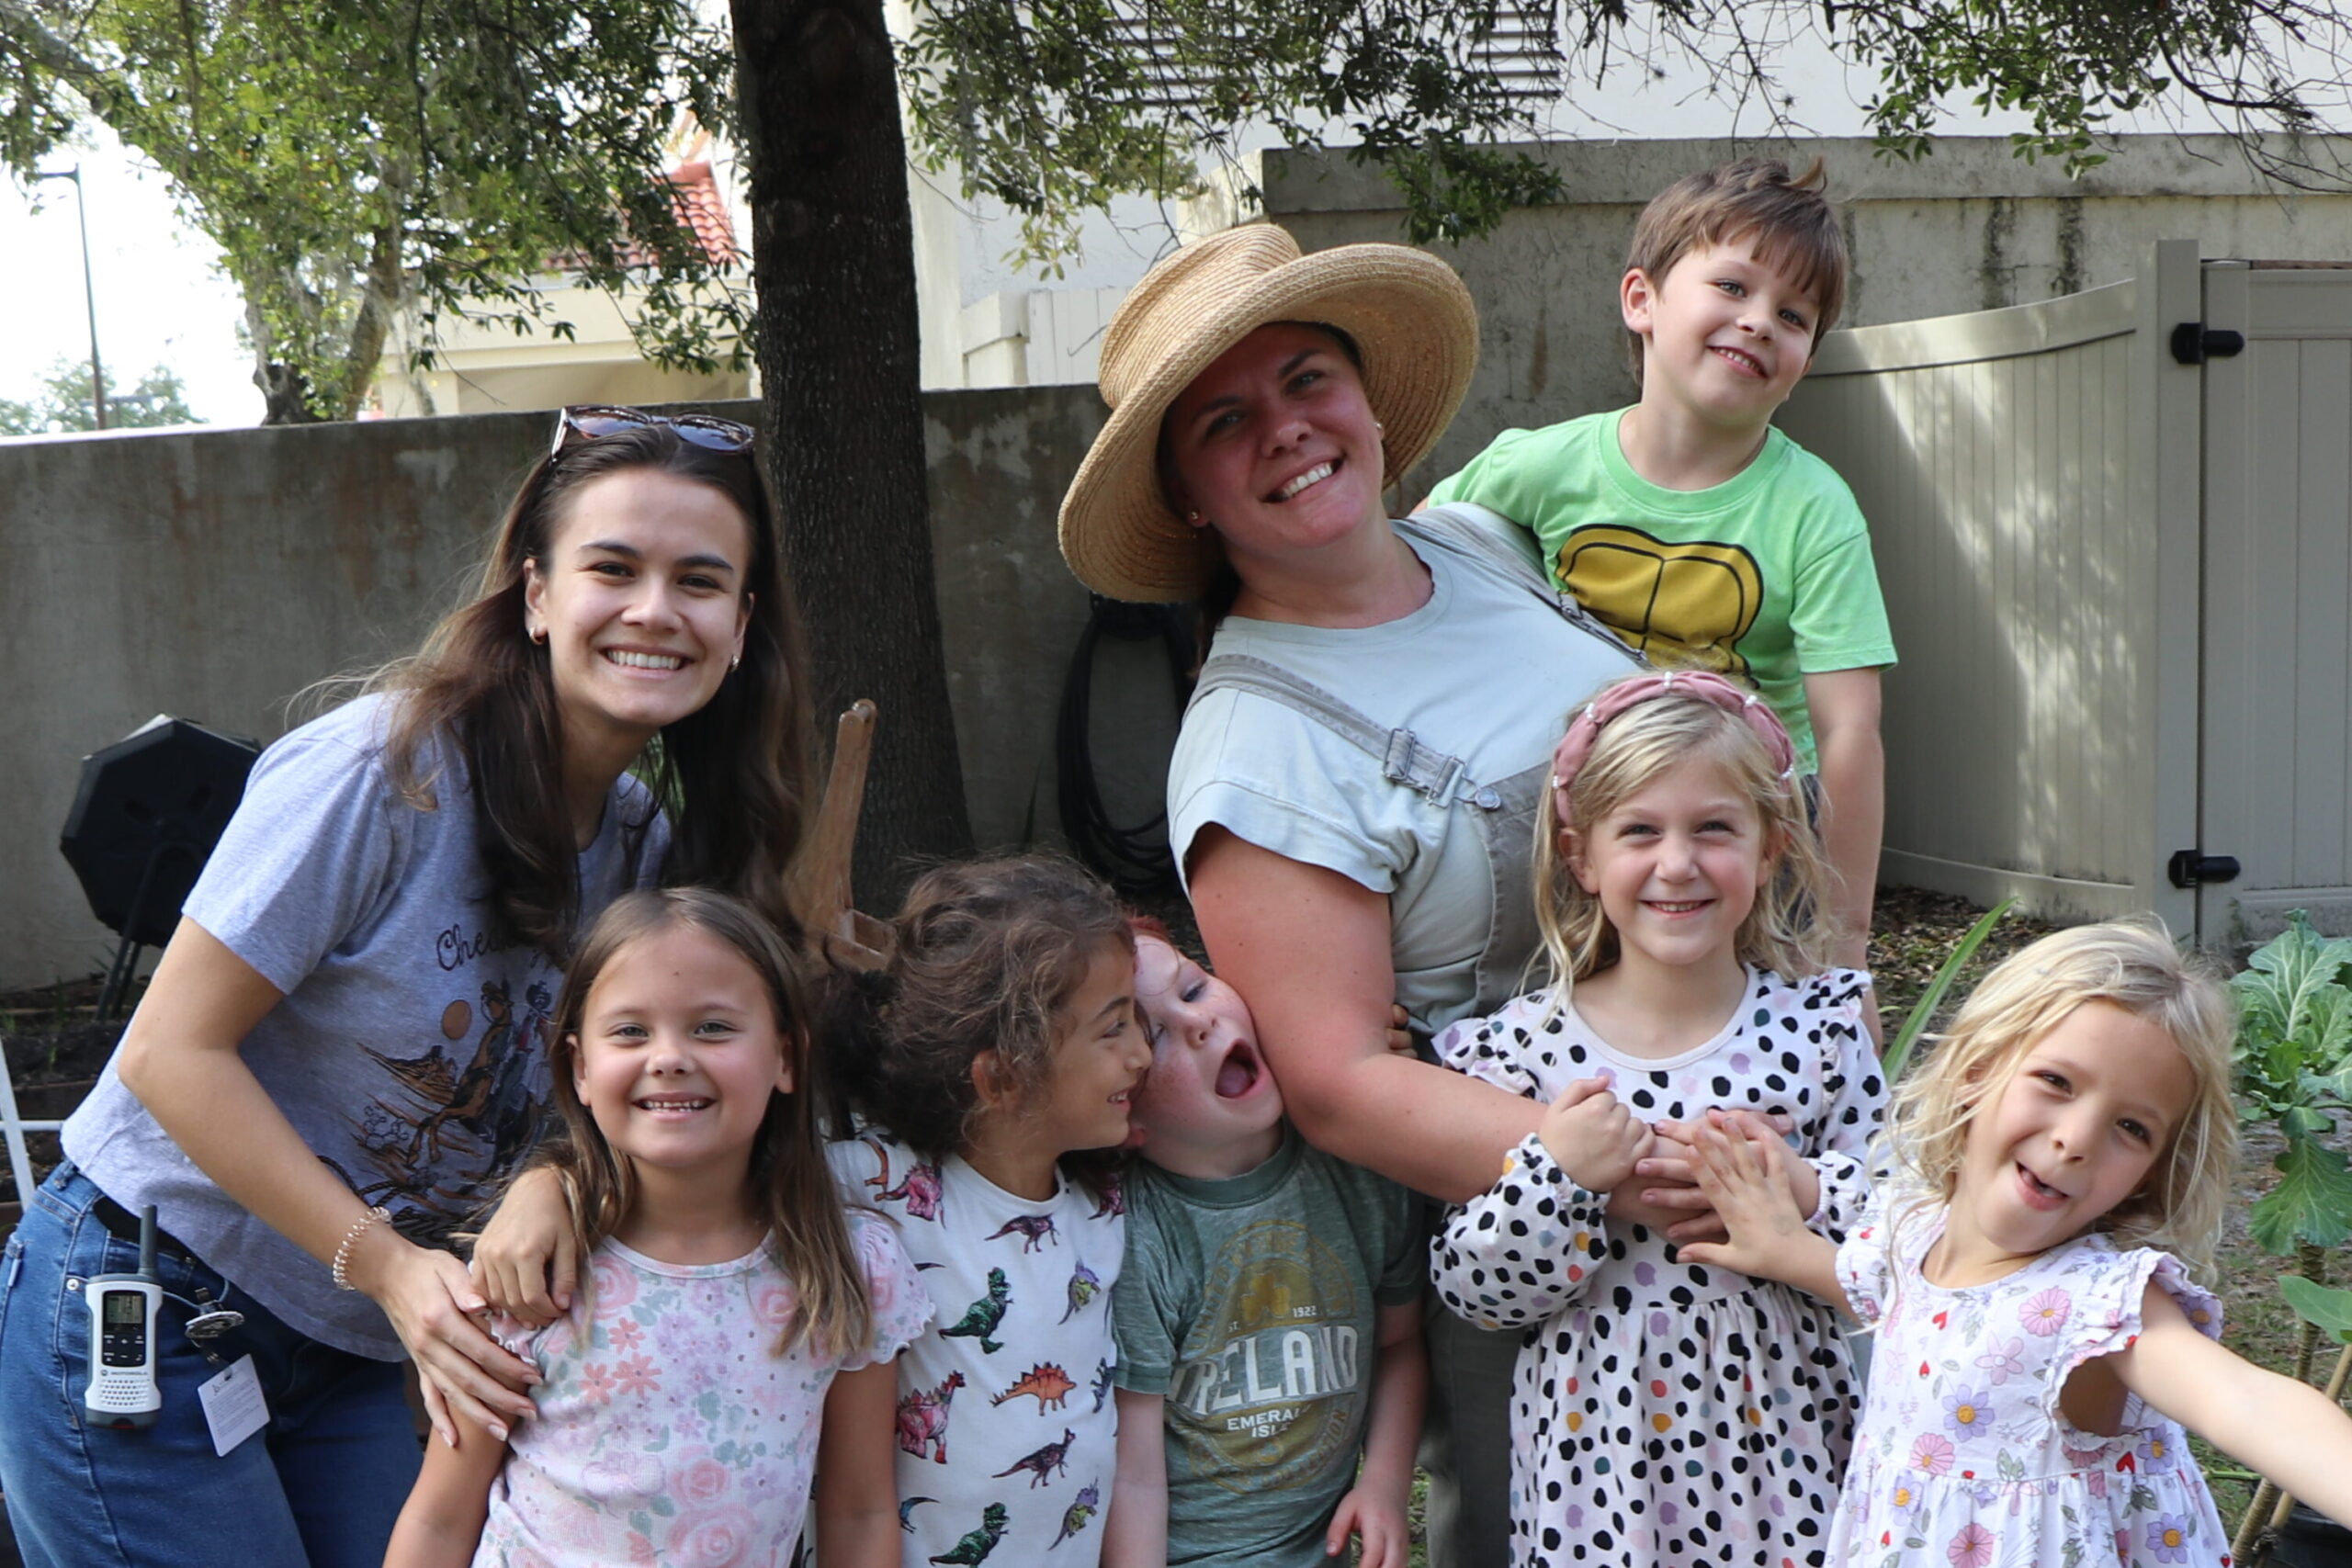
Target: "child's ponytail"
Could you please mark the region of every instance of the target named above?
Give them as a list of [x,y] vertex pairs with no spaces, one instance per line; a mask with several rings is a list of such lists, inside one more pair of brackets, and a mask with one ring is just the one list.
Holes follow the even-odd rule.
[[[982,1053],[993,1054],[996,1078],[1023,1101],[1042,1095],[1059,1030],[1058,1015],[1105,944],[1133,952],[1133,936],[1114,894],[1094,875],[1057,855],[1032,854],[941,865],[917,879],[892,926],[895,941],[885,969],[865,975],[835,965],[827,1042],[834,1082],[849,1110],[863,1121],[878,1123],[926,1157],[941,1158],[966,1145],[982,1105],[972,1066]],[[1069,1156],[1064,1166],[1101,1191],[1111,1162]]]

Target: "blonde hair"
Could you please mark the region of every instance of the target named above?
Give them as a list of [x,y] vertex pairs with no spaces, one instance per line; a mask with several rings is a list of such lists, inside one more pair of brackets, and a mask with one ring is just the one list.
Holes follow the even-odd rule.
[[[1812,297],[1820,312],[1812,335],[1815,346],[1834,327],[1842,311],[1850,264],[1837,210],[1825,195],[1826,169],[1817,157],[1804,174],[1792,176],[1786,163],[1751,156],[1682,178],[1654,197],[1639,217],[1628,253],[1627,270],[1641,270],[1656,288],[1681,257],[1700,248],[1747,239],[1756,258]],[[1628,355],[1637,383],[1643,375],[1643,338],[1628,332]]]
[[[1670,770],[1686,762],[1707,761],[1720,768],[1756,811],[1768,859],[1777,863],[1734,939],[1739,961],[1796,979],[1825,968],[1832,933],[1826,923],[1834,874],[1808,818],[1799,781],[1781,773],[1763,740],[1742,716],[1694,694],[1668,687],[1606,721],[1569,787],[1567,821],[1559,821],[1555,804],[1539,812],[1534,850],[1538,925],[1555,997],[1563,999],[1574,983],[1614,965],[1619,956],[1618,938],[1596,896],[1587,893],[1573,874],[1560,842],[1563,827],[1587,839],[1598,822]],[[1641,671],[1603,686],[1595,700],[1624,681],[1655,679],[1655,671]]]
[[2233,1171],[2238,1120],[2231,1090],[2235,1010],[2225,987],[2209,963],[2182,953],[2161,925],[2151,919],[2077,927],[2044,937],[2003,961],[1980,983],[1920,1067],[1897,1086],[1881,1142],[1902,1184],[1918,1194],[1893,1215],[1898,1225],[1936,1202],[1952,1201],[1972,1119],[2009,1083],[2026,1052],[2086,1002],[2106,1002],[2161,1029],[2179,1049],[2193,1077],[2190,1101],[2143,1189],[2100,1218],[2093,1227],[2122,1247],[2152,1247],[2176,1253],[2210,1279]]

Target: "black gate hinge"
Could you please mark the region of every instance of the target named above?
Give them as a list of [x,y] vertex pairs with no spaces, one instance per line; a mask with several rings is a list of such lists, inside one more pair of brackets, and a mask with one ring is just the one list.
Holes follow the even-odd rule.
[[2243,352],[2246,343],[2244,334],[2234,330],[2223,329],[2208,330],[2200,321],[2176,323],[2170,336],[2170,351],[2177,362],[2184,366],[2196,366],[2210,358],[2233,357]]
[[2176,888],[2191,889],[2203,885],[2226,883],[2235,880],[2241,873],[2241,863],[2233,856],[2206,854],[2198,850],[2186,849],[2174,852],[2166,866],[2169,879]]

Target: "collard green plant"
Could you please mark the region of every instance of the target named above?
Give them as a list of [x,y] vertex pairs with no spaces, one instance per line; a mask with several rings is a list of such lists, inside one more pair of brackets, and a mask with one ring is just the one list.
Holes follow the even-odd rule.
[[2332,1336],[2338,1343],[2352,1347],[2352,1290],[2324,1288],[2298,1275],[2289,1274],[2280,1278],[2280,1291],[2290,1306],[2303,1321]]
[[2290,916],[2287,931],[2251,954],[2248,968],[2230,981],[2241,1014],[2236,1049],[2235,1086],[2245,1121],[2275,1123],[2286,1144],[2274,1161],[2281,1180],[2249,1213],[2249,1230],[2257,1243],[2274,1255],[2290,1256],[2299,1244],[2330,1249],[2352,1235],[2352,1162],[2324,1141],[2352,1093],[2352,940],[2322,937],[2300,909]]

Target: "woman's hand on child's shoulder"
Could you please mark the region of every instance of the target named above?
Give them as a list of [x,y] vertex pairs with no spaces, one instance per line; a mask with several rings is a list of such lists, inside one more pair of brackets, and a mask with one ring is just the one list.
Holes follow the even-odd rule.
[[1626,1180],[1653,1140],[1650,1126],[1637,1118],[1609,1090],[1610,1078],[1597,1077],[1573,1080],[1547,1108],[1538,1135],[1554,1159],[1580,1186],[1590,1192],[1608,1192]]

